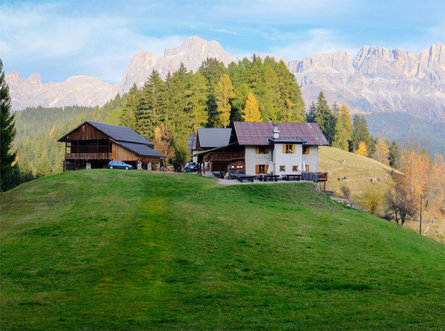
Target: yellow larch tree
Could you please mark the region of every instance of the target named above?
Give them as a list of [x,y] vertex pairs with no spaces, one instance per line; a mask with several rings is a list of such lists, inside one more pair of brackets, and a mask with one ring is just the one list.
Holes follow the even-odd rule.
[[262,122],[262,120],[258,105],[258,104],[255,97],[252,92],[249,92],[245,105],[244,111],[243,114],[243,118],[245,122]]
[[358,148],[355,152],[356,154],[364,156],[368,156],[368,154],[366,144],[365,142],[360,142],[358,146]]

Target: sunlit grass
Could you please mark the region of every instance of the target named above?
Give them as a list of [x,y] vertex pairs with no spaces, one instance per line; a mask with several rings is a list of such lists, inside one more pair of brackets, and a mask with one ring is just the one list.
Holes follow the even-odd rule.
[[436,329],[444,328],[444,246],[367,214],[335,204],[310,183],[220,186],[215,181],[190,174],[151,174],[133,171],[91,170],[66,173],[27,183],[1,196],[1,328],[7,330],[40,329],[44,330],[79,329],[109,330],[172,329]]

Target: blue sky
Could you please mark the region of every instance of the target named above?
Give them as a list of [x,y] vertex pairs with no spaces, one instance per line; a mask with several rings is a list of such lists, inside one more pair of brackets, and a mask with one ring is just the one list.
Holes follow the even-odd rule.
[[437,42],[445,43],[445,0],[372,0],[296,0],[292,1],[266,0],[244,0],[218,2],[206,1],[138,1],[134,0],[118,1],[0,1],[0,57],[3,61],[5,72],[17,71],[25,78],[35,72],[40,73],[43,81],[62,81],[73,75],[85,75],[96,76],[110,82],[120,82],[133,54],[139,50],[146,50],[161,56],[165,48],[175,48],[189,37],[195,35],[208,40],[216,40],[233,56],[249,56],[254,53],[280,56],[290,59],[301,59],[307,56],[344,49],[351,52],[352,56],[364,45],[383,46],[390,49],[401,48],[417,54]]

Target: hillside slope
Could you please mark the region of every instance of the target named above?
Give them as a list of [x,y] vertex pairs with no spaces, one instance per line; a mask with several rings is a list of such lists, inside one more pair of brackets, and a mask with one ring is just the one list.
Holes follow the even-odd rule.
[[[319,151],[319,159],[320,171],[324,171],[328,172],[328,180],[326,189],[334,191],[338,196],[342,196],[341,187],[344,186],[350,188],[352,200],[360,203],[360,199],[365,193],[372,192],[379,192],[382,197],[382,205],[383,201],[384,193],[391,187],[392,183],[391,172],[396,170],[377,161],[370,158],[358,155],[332,147],[322,146]],[[425,222],[422,233],[440,242],[445,243],[445,219],[436,216],[434,217],[429,214],[424,214]],[[403,226],[417,232],[419,228],[419,224],[417,220],[413,221],[408,220]],[[372,183],[370,178],[381,178],[383,181]],[[348,178],[342,182],[337,179],[341,177]],[[432,217],[435,219],[434,223],[431,222]]]
[[[392,183],[390,175],[392,171],[398,171],[373,159],[345,151],[334,147],[320,146],[319,153],[319,163],[320,171],[325,171],[329,173],[328,178],[327,189],[337,192],[339,192],[342,185],[349,187],[353,196],[359,196],[370,190],[376,190],[383,193],[387,190]],[[371,178],[381,178],[382,181],[374,183],[371,182]],[[346,177],[346,180],[342,181],[337,180],[341,177]]]
[[444,329],[443,245],[362,212],[338,205],[308,183],[220,186],[214,180],[190,174],[154,174],[103,169],[63,173],[24,184],[9,192],[1,194],[0,250],[2,287],[0,316],[3,330],[39,329],[46,330],[79,329],[97,330],[188,329]]

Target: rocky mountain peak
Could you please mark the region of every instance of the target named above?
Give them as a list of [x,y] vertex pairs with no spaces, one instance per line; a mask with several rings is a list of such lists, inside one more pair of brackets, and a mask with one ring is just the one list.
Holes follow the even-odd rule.
[[122,93],[126,93],[135,83],[139,87],[143,86],[153,70],[157,70],[163,79],[170,72],[178,70],[182,62],[188,70],[196,71],[202,63],[208,58],[215,58],[221,61],[227,65],[233,61],[233,57],[223,49],[223,48],[217,41],[208,41],[195,36],[186,40],[179,47],[172,49],[165,49],[164,56],[157,58],[154,54],[143,51],[139,51],[134,55],[132,60],[125,73],[122,83]]

